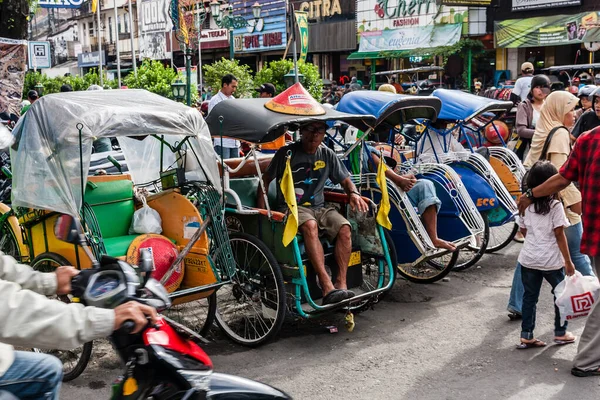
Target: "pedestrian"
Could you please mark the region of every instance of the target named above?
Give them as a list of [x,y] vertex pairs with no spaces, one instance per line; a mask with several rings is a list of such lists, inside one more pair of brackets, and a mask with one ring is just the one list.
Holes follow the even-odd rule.
[[592,110],[593,112],[593,105],[592,101],[591,96],[595,89],[598,87],[594,85],[586,85],[579,89],[577,96],[580,100],[579,104],[579,108],[575,112],[575,118],[576,122],[585,112]]
[[[519,200],[519,209],[521,213],[537,198],[554,194],[565,188],[572,182],[578,182],[582,196],[583,226],[584,230],[582,239],[581,252],[592,257],[596,276],[599,276],[600,264],[600,209],[598,205],[600,197],[600,157],[596,157],[600,152],[600,128],[594,128],[591,132],[580,135],[566,163],[561,167],[560,171],[547,181],[538,187],[527,190]],[[579,377],[600,376],[600,308],[595,303],[589,315],[578,346],[578,352],[573,363],[572,374]]]
[[397,82],[395,77],[392,77],[391,81],[391,85],[395,88],[397,94],[403,94],[404,92],[402,85],[398,83]]
[[[541,287],[544,279],[551,285],[553,294],[556,286],[565,279],[565,273],[570,276],[574,274],[575,268],[571,260],[566,237],[564,230],[569,224],[562,206],[554,195],[537,196],[530,205],[526,208],[522,216],[517,219],[519,227],[526,239],[518,258],[518,264],[521,268],[522,274],[522,283],[524,287],[522,315],[522,329],[518,349],[523,349],[546,346],[545,342],[535,338],[534,333],[536,314],[536,305],[538,301]],[[537,161],[527,175],[525,184],[528,188],[533,189],[545,182],[557,172],[556,168],[550,161]],[[562,324],[558,307],[554,305],[555,318],[554,323],[554,342],[559,345],[573,343],[576,339],[574,335],[566,330],[569,322]]]
[[63,84],[60,89],[60,92],[72,92],[73,90],[72,86],[69,84]]
[[396,88],[391,84],[382,84],[378,89],[378,91],[389,92],[395,94],[397,93]]
[[[238,85],[238,80],[233,74],[225,74],[221,80],[221,90],[215,95],[211,99],[208,106],[208,112],[209,114],[217,104],[223,101],[234,99],[233,94],[236,90]],[[239,155],[240,142],[234,139],[218,137],[214,137],[214,147],[217,155],[224,159],[237,158]]]
[[526,100],[531,89],[530,83],[533,78],[534,68],[532,62],[526,62],[521,65],[522,76],[516,80],[512,93],[517,97],[514,100],[517,102]]
[[261,98],[270,98],[274,97],[276,93],[276,89],[274,85],[270,83],[264,83],[259,87],[255,89],[259,94],[260,99]]
[[27,95],[29,104],[24,105],[21,110],[21,115],[22,115],[32,106],[34,102],[38,100],[39,96],[36,90],[29,90]]
[[[542,107],[539,120],[532,139],[531,149],[523,165],[529,168],[539,160],[549,160],[556,168],[560,168],[566,162],[571,150],[571,143],[569,129],[573,124],[573,109],[579,101],[576,97],[565,91],[557,91],[550,94]],[[565,230],[570,254],[576,269],[584,276],[594,276],[589,257],[580,252],[581,240],[583,229],[581,218],[581,192],[572,184],[559,193],[567,217],[570,224]],[[515,271],[508,306],[509,316],[511,320],[521,319],[521,314],[524,288],[521,282],[521,270],[518,263]]]
[[527,151],[531,142],[531,139],[535,131],[535,127],[540,115],[540,111],[546,97],[550,92],[550,87],[551,83],[549,78],[545,75],[536,75],[531,81],[531,88],[526,99],[519,104],[516,113],[516,131],[519,138],[515,146],[515,152],[520,160],[524,160]]
[[356,76],[353,76],[351,79],[349,87],[349,91],[354,91],[363,89],[362,88],[362,86],[359,82]]
[[583,113],[576,123],[571,133],[576,139],[583,133],[600,126],[600,86],[593,91],[589,97],[592,103],[591,108],[591,112]]

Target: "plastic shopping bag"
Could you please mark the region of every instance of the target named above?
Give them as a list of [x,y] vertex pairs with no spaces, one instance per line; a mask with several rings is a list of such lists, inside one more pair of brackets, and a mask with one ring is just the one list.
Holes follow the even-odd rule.
[[151,233],[160,234],[162,231],[162,223],[161,218],[158,212],[147,205],[145,197],[142,197],[143,206],[134,212],[132,223],[129,229],[129,234],[136,234],[134,233],[143,234]]
[[555,291],[556,300],[555,303],[559,309],[561,318],[561,324],[568,320],[586,316],[590,313],[594,304],[598,299],[600,292],[600,284],[597,277],[591,276],[584,276],[577,270],[573,276],[566,276],[564,280],[556,286]]

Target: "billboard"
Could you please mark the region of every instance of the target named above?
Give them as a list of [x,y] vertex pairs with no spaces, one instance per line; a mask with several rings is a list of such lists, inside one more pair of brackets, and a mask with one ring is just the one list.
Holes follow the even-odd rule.
[[157,60],[167,59],[171,57],[171,53],[167,51],[167,34],[172,28],[172,23],[169,14],[170,1],[166,0],[138,0],[138,13],[139,35],[138,41],[139,47],[139,58],[142,60],[147,58]]
[[[249,1],[234,0],[230,3],[233,7],[233,12],[234,16],[243,18],[246,22],[246,27],[234,29],[234,50],[237,52],[261,52],[273,50],[282,50],[286,48],[287,41],[286,0],[259,0],[253,3]],[[260,14],[257,19],[254,17],[252,7],[256,2],[260,7]]]
[[512,0],[512,11],[519,11],[533,9],[542,9],[581,5],[581,0]]
[[83,4],[84,0],[38,0],[37,5],[42,8],[79,8]]
[[3,72],[0,76],[0,112],[19,115],[20,113],[24,80],[26,69],[26,59],[27,41],[0,38],[0,64]]

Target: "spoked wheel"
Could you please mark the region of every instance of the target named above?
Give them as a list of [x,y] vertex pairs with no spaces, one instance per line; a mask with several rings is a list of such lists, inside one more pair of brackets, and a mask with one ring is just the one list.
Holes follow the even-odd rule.
[[12,229],[7,219],[0,226],[0,251],[5,254],[11,256],[17,260],[21,260],[21,256],[19,247],[15,233]]
[[398,264],[395,246],[389,233],[386,230],[384,233],[392,266],[390,275],[385,256],[365,254],[361,252],[362,274],[362,283],[359,288],[363,292],[370,292],[388,285],[391,279],[392,284],[389,289],[380,293],[373,298],[366,299],[357,303],[352,303],[348,308],[352,310],[360,311],[381,300],[392,288],[395,281],[395,270]]
[[426,261],[423,261],[415,265],[410,266],[402,265],[398,265],[398,273],[411,282],[425,284],[433,283],[445,277],[452,269],[455,264],[458,257],[458,251],[454,251]]
[[217,291],[217,306],[216,321],[225,334],[235,342],[248,346],[258,346],[270,340],[279,332],[285,316],[286,300],[283,277],[276,259],[266,245],[258,239],[246,233],[236,232],[230,234],[230,243],[236,268],[231,284],[225,285]]
[[216,308],[216,292],[213,292],[210,296],[196,300],[191,301],[171,306],[169,309],[163,312],[166,316],[198,333],[202,336],[207,336],[215,320]]
[[[34,348],[34,352],[51,354],[57,357],[63,364],[63,381],[69,381],[78,377],[85,369],[91,356],[92,350],[92,342],[90,341],[79,347],[68,351],[58,350],[45,350]],[[32,261],[31,266],[34,270],[42,272],[54,272],[60,266],[70,265],[69,261],[57,254],[48,252],[39,255]],[[72,302],[67,294],[63,296],[53,296],[66,303]]]
[[486,251],[489,242],[490,234],[489,220],[486,213],[481,214],[484,221],[484,231],[480,234],[472,237],[470,243],[459,251],[459,257],[453,269],[455,271],[462,271],[467,269],[474,265],[479,261]]
[[519,229],[518,224],[513,222],[509,222],[503,225],[495,227],[490,227],[490,236],[487,248],[485,253],[492,253],[500,250],[506,247],[514,238]]

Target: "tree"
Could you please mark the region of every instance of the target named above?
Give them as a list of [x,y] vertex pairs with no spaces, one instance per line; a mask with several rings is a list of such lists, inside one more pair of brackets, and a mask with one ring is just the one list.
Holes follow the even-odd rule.
[[236,98],[245,97],[252,97],[253,82],[250,67],[246,65],[240,65],[238,60],[231,60],[223,58],[221,60],[216,62],[211,65],[203,65],[204,75],[204,85],[212,87],[214,94],[221,88],[221,80],[224,75],[229,74],[233,74],[236,78],[238,82],[238,87],[234,95]]
[[[284,75],[288,74],[294,67],[293,61],[286,59],[271,62],[257,73],[254,80],[255,85],[258,86],[264,83],[272,83],[276,88],[278,93],[286,89],[286,85],[284,81]],[[304,83],[303,85],[312,96],[319,101],[322,96],[322,92],[323,84],[317,66],[299,61],[298,66],[299,71],[304,77]]]
[[[135,88],[144,89],[168,98],[173,99],[171,84],[177,77],[177,73],[172,68],[164,66],[161,62],[153,60],[144,60],[142,64],[138,69],[137,79],[134,74],[130,74],[123,79],[123,84],[132,89]],[[195,91],[194,89],[191,94],[194,95]]]
[[2,16],[2,22],[0,25],[0,37],[15,39],[27,39],[28,27],[28,21],[31,3],[36,2],[33,0],[0,0],[0,16]]

